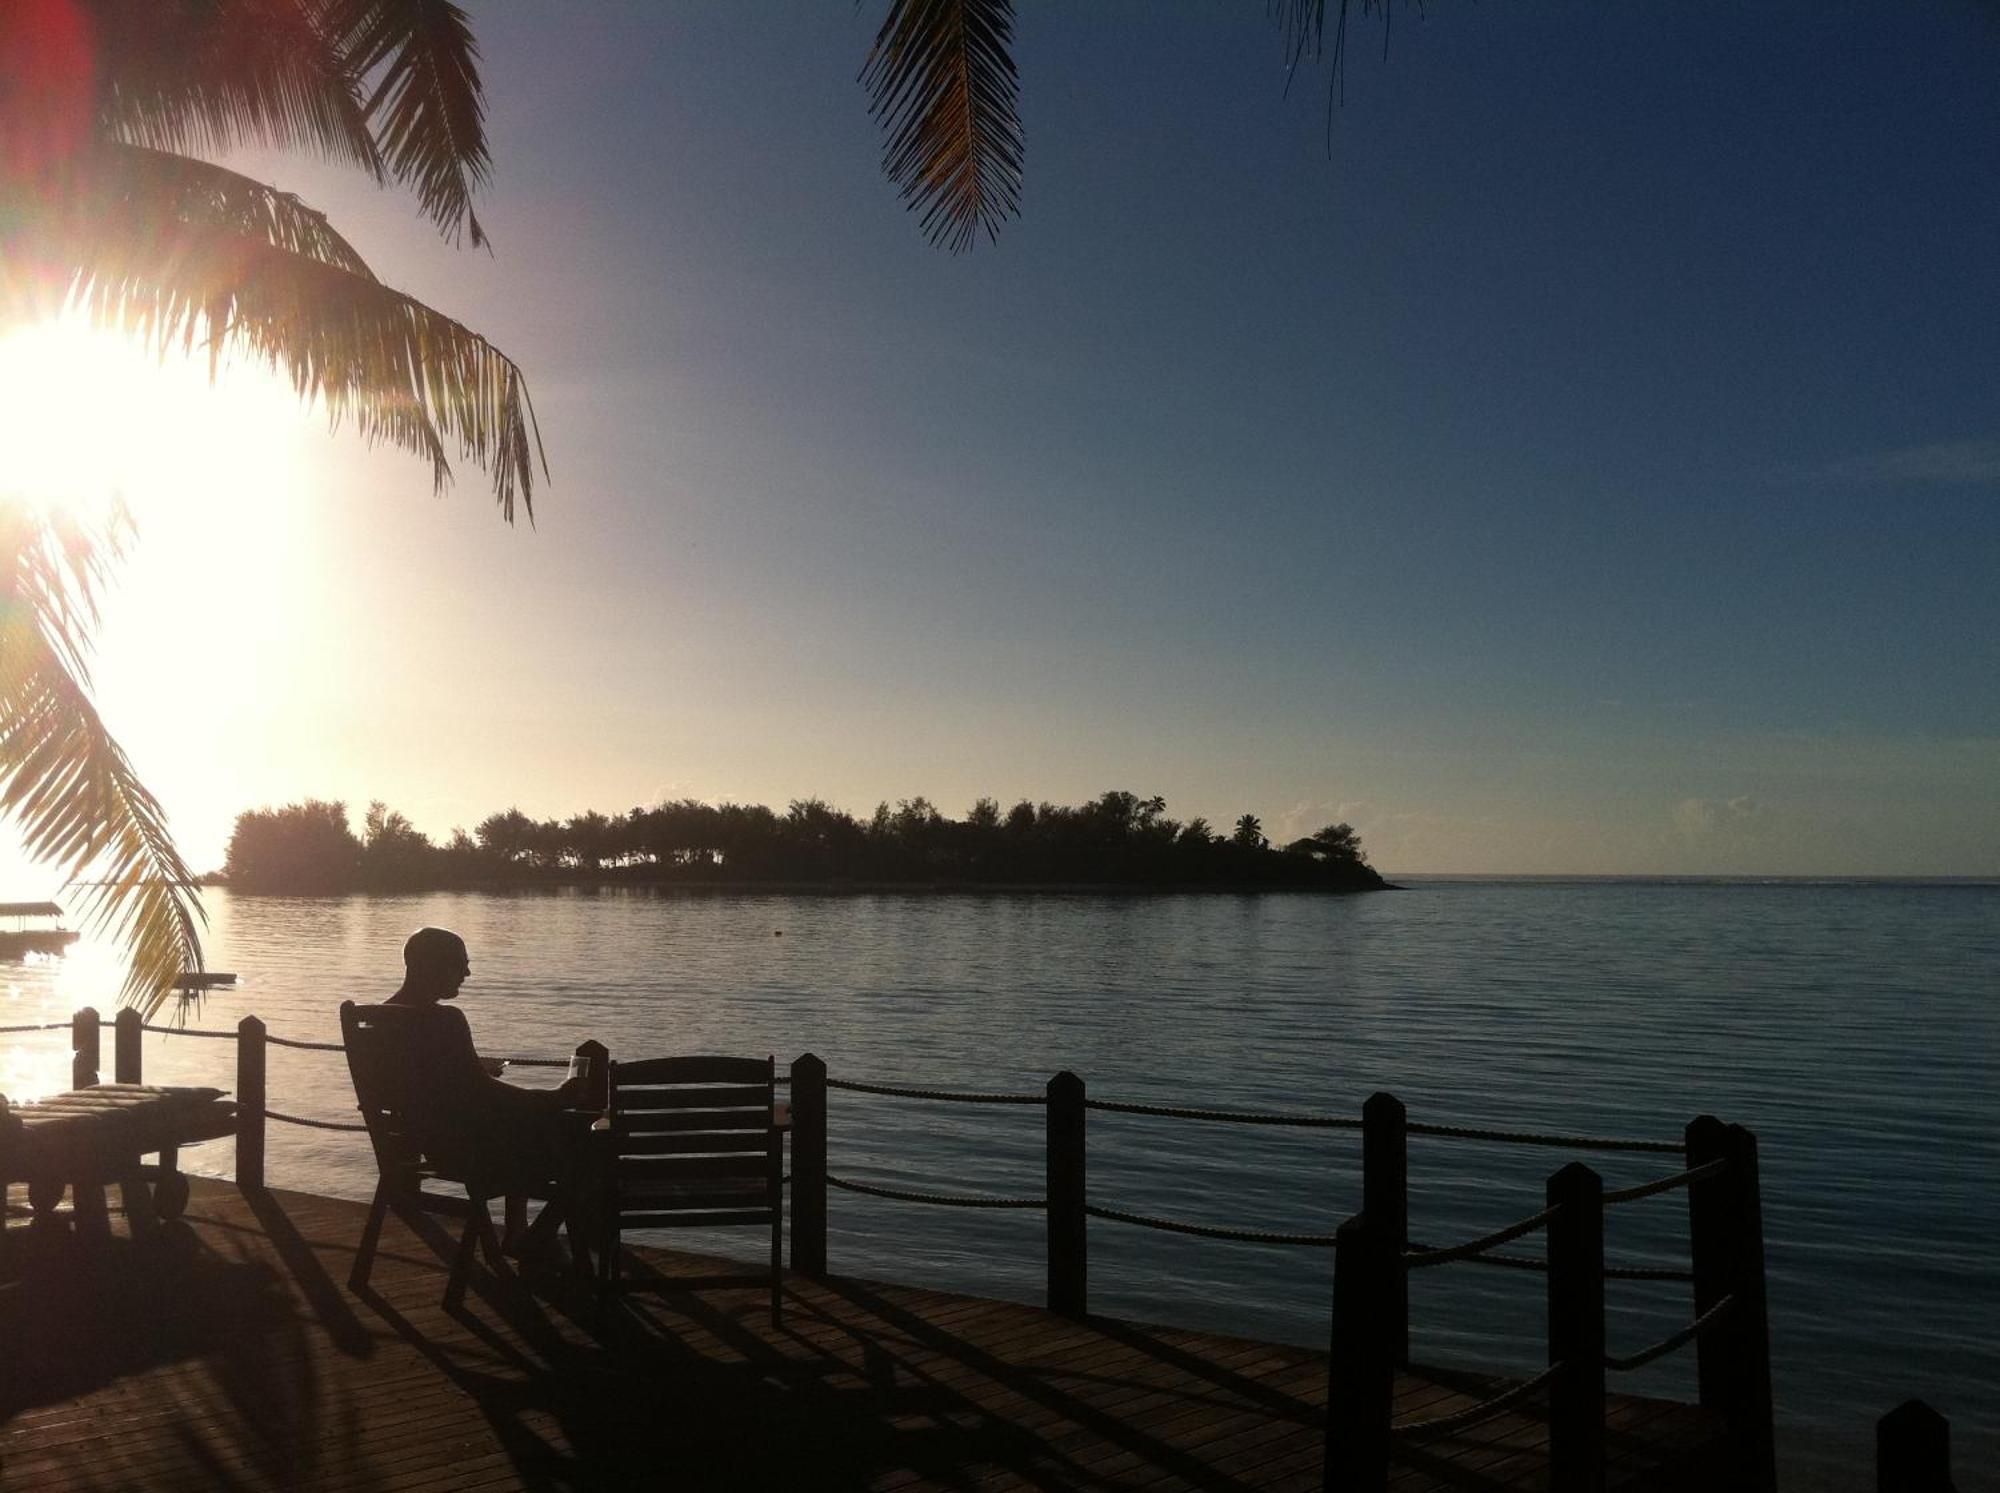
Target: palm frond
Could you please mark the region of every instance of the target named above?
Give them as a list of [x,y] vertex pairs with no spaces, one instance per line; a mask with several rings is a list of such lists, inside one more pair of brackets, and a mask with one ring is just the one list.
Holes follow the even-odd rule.
[[42,242],[41,252],[100,323],[119,326],[156,347],[205,348],[215,361],[233,347],[282,371],[303,399],[323,403],[335,425],[349,419],[367,439],[388,441],[429,459],[440,492],[452,478],[448,447],[490,472],[502,516],[511,523],[517,501],[532,520],[535,468],[547,469],[525,381],[516,365],[488,341],[456,321],[366,275],[208,224],[150,222],[97,213]]
[[1013,0],[896,0],[860,76],[871,97],[871,112],[885,127],[884,168],[932,241],[956,253],[971,247],[982,228],[991,240],[1003,219],[1019,214],[1024,136],[1018,110],[1018,79],[1012,56]]
[[[1288,80],[1302,60],[1320,61],[1326,50],[1328,0],[1267,0],[1267,9],[1279,27],[1282,36]],[[1351,13],[1358,8],[1363,17],[1379,12],[1383,19],[1383,49],[1387,56],[1395,0],[1338,0],[1334,18],[1328,105],[1344,91],[1345,64]],[[1407,4],[1414,4],[1421,14],[1423,0],[1403,0]]]
[[174,153],[214,154],[249,145],[308,150],[383,176],[382,158],[367,123],[354,68],[321,19],[319,0],[87,0],[97,38],[100,128],[107,137]]
[[94,147],[84,158],[67,194],[69,209],[88,217],[116,216],[127,222],[200,224],[225,229],[283,251],[331,265],[372,280],[374,274],[357,250],[331,226],[326,215],[289,193],[212,163],[143,146],[112,143]]
[[454,244],[463,230],[476,248],[488,239],[471,207],[472,191],[485,180],[490,167],[476,45],[465,12],[450,0],[332,0],[326,22],[356,74],[367,81],[366,113],[389,171],[416,191],[424,211]]
[[111,931],[131,953],[124,996],[151,1014],[164,1002],[180,972],[202,969],[199,930],[205,920],[193,879],[173,845],[162,810],[103,723],[89,697],[83,663],[96,613],[96,592],[118,538],[94,536],[69,519],[43,519],[19,501],[0,501],[0,810],[15,820],[28,854],[58,866],[84,893],[82,913],[91,926]]

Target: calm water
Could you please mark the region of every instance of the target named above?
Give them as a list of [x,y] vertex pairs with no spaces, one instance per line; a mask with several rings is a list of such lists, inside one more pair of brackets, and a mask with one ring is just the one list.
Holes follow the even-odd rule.
[[[483,1049],[552,1056],[595,1034],[622,1056],[691,1051],[822,1055],[837,1078],[1027,1091],[1070,1067],[1101,1097],[1354,1113],[1371,1089],[1393,1089],[1417,1119],[1669,1139],[1702,1110],[1751,1126],[1761,1138],[1782,1453],[1789,1488],[1869,1487],[1873,1418],[1910,1394],[1923,1395],[1951,1416],[1961,1488],[2000,1488],[2000,1191],[2000,886],[1434,881],[1375,896],[656,896],[626,892],[360,900],[254,900],[211,894],[212,964],[244,975],[195,1019],[219,1028],[254,1010],[280,1035],[336,1039],[338,1000],[380,998],[397,983],[401,938],[425,921],[458,928],[473,948],[465,1005]],[[1256,1227],[1325,1232],[1359,1204],[1356,1136],[1092,1115],[1092,1200],[1141,1212]],[[1190,1241],[1099,1221],[1090,1235],[1093,1308],[1148,1319],[1322,1344],[1329,1302],[1327,1252]],[[829,1163],[839,1175],[929,1189],[1033,1196],[1041,1191],[1040,1111],[899,1102],[835,1093]],[[834,1193],[831,1246],[834,1268],[1029,1300],[1042,1292],[1040,1215],[923,1208]],[[1438,1361],[1537,1366],[1543,1325],[1539,1277],[1464,1266],[1426,1272],[1412,1284],[1416,1351]],[[1412,1235],[1425,1243],[1456,1242],[1535,1210],[1559,1153],[1412,1139]],[[61,1016],[80,1003],[109,1007],[117,973],[103,952],[81,947],[66,961],[7,968],[0,1024]],[[279,1184],[360,1198],[373,1186],[365,1140],[275,1126],[270,1175]],[[271,1105],[297,1114],[349,1118],[351,1101],[338,1055],[271,1052]],[[1615,1210],[1607,1245],[1618,1261],[1665,1264],[1685,1257],[1681,1193]],[[1611,1351],[1630,1352],[1687,1319],[1685,1287],[1612,1283]],[[0,1090],[19,1096],[63,1085],[66,1044],[59,1035],[0,1041]],[[148,1078],[230,1084],[230,1048],[220,1041],[148,1037]],[[1692,1354],[1682,1353],[1620,1386],[1691,1396]],[[1613,1187],[1667,1170],[1660,1158],[1593,1157]],[[190,1164],[226,1173],[227,1147],[207,1147]]]

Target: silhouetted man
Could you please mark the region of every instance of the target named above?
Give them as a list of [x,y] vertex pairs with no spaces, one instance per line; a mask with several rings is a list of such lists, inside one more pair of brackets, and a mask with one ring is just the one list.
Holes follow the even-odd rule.
[[491,1193],[539,1193],[551,1180],[562,1183],[577,1203],[588,1169],[587,1141],[577,1120],[559,1113],[582,1101],[591,1086],[587,1077],[572,1078],[553,1091],[523,1089],[495,1077],[499,1064],[479,1058],[463,1011],[442,1004],[455,998],[470,972],[468,950],[461,936],[443,928],[425,927],[412,934],[404,946],[405,979],[386,1004],[408,1010],[399,1079],[411,1134],[440,1169],[482,1182]]

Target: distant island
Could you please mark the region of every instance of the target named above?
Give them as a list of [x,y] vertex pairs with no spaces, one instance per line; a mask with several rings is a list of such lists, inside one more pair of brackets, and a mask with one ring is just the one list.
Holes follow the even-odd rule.
[[817,799],[795,800],[781,813],[764,806],[682,800],[618,814],[584,813],[565,820],[535,820],[511,807],[438,844],[380,801],[370,804],[357,836],[343,802],[315,800],[245,811],[236,819],[222,872],[209,879],[243,893],[288,895],[390,893],[587,883],[695,887],[741,885],[1182,888],[1289,888],[1355,892],[1389,885],[1368,865],[1352,826],[1336,823],[1282,846],[1272,846],[1255,816],[1245,814],[1223,835],[1200,817],[1181,822],[1166,816],[1164,799],[1113,790],[1078,807],[1023,801],[1006,810],[986,797],[955,821],[922,797],[881,805],[865,821]]

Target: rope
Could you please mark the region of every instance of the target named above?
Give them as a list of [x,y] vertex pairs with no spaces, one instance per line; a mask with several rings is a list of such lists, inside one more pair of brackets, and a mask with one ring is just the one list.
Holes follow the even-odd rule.
[[234,1040],[240,1035],[234,1030],[199,1029],[182,1026],[142,1023],[141,1030],[147,1032],[205,1038],[229,1039]]
[[847,1090],[886,1096],[952,1102],[988,1104],[1024,1104],[1041,1105],[1047,1103],[1043,1094],[984,1093],[900,1087],[827,1078],[825,1082],[827,1088]]
[[[1694,1279],[1692,1271],[1672,1268],[1646,1267],[1619,1267],[1607,1266],[1602,1273],[1607,1280],[1690,1282]],[[1546,1258],[1506,1254],[1484,1253],[1466,1258],[1464,1262],[1478,1265],[1544,1272],[1549,1268]]]
[[305,1050],[345,1052],[344,1043],[334,1043],[316,1042],[286,1038],[267,1033],[265,1039],[268,1044],[281,1047]]
[[1684,1346],[1698,1336],[1726,1310],[1736,1304],[1734,1294],[1723,1297],[1691,1323],[1632,1356],[1622,1358],[1606,1354],[1603,1361],[1606,1369],[1617,1372],[1636,1370]]
[[956,1207],[998,1209],[1038,1209],[1047,1206],[1044,1198],[1006,1198],[982,1196],[955,1196],[889,1188],[844,1179],[828,1173],[826,1177],[828,1185],[844,1190],[898,1201]]
[[1727,1158],[1718,1158],[1702,1165],[1668,1176],[1630,1187],[1604,1192],[1603,1201],[1606,1206],[1632,1201],[1691,1184],[1718,1174],[1727,1169]]
[[1492,1248],[1542,1228],[1556,1213],[1560,1205],[1553,1205],[1532,1216],[1482,1237],[1454,1246],[1438,1249],[1414,1249],[1404,1251],[1403,1260],[1407,1268],[1418,1269],[1460,1261],[1480,1255]]
[[1336,1242],[1333,1235],[1277,1233],[1196,1224],[1163,1219],[1087,1204],[1084,1210],[1087,1216],[1107,1219],[1162,1231],[1192,1236],[1258,1244],[1315,1247],[1330,1247]]
[[367,1128],[365,1124],[357,1123],[341,1123],[300,1117],[265,1109],[262,1116],[267,1119],[304,1127],[331,1131],[352,1132],[363,1132]]
[[1217,1109],[1205,1109],[1086,1099],[1084,1108],[1119,1113],[1193,1120],[1253,1124],[1328,1128],[1358,1129],[1362,1123],[1360,1118]]
[[18,1034],[62,1029],[72,1025],[67,1021],[58,1022],[5,1026],[0,1028],[0,1034]]
[[1424,1420],[1391,1425],[1391,1435],[1416,1439],[1428,1439],[1485,1420],[1508,1409],[1542,1389],[1561,1371],[1561,1364],[1548,1367],[1530,1379],[1496,1396],[1460,1411]]
[[1681,1154],[1685,1148],[1681,1143],[1673,1142],[1541,1134],[1447,1125],[1413,1121],[1406,1124],[1407,1133],[1445,1138],[1596,1150],[1640,1152],[1662,1154]]

